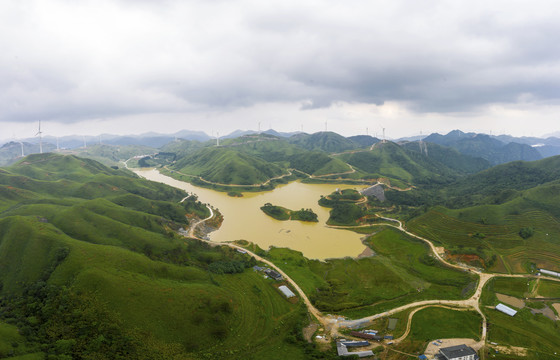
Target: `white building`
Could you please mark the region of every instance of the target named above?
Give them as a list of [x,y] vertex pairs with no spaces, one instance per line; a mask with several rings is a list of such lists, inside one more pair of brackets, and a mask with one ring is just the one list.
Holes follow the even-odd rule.
[[281,286],[278,287],[278,288],[287,298],[294,297],[295,295],[287,286],[283,285]]
[[510,316],[512,316],[516,315],[517,311],[505,305],[500,303],[495,308],[495,309],[504,313]]

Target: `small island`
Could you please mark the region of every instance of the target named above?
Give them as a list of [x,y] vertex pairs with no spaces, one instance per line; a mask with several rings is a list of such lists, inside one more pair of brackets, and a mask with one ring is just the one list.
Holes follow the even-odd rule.
[[280,206],[276,206],[269,203],[267,203],[260,208],[267,215],[272,217],[277,220],[283,221],[290,220],[296,220],[310,222],[318,222],[317,214],[312,211],[312,209],[302,209],[295,211]]

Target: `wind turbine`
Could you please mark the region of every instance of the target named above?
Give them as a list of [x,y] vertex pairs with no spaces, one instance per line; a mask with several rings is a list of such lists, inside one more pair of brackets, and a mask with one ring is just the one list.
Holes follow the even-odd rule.
[[37,134],[34,136],[39,136],[40,153],[42,154],[43,153],[42,146],[42,137],[41,124],[41,120],[39,120],[39,125]]
[[217,132],[216,141],[216,146],[220,146],[219,143],[219,132]]
[[59,141],[59,137],[57,136],[56,138],[57,152],[60,152]]
[[23,142],[19,141],[19,142],[21,146],[21,155],[22,157],[26,156],[24,154],[24,147]]
[[327,132],[327,121],[325,121],[325,132]]
[[83,138],[84,148],[87,148],[86,138],[84,135]]

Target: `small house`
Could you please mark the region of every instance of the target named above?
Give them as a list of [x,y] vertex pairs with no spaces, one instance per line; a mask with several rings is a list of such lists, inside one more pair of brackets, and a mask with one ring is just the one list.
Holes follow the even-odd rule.
[[478,360],[479,358],[475,350],[470,347],[463,344],[464,345],[459,345],[440,349],[438,356],[440,360]]
[[267,269],[263,272],[265,272],[265,274],[277,281],[279,281],[283,280],[283,278],[281,274],[274,270],[270,269]]

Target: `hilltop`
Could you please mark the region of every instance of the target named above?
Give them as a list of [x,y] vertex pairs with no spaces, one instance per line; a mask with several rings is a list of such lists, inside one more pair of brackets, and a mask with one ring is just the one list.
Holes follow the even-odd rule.
[[[287,302],[271,283],[252,271],[244,270],[255,264],[254,259],[235,251],[208,245],[176,235],[179,229],[188,227],[193,219],[207,217],[210,211],[192,195],[165,185],[144,180],[125,170],[109,168],[95,161],[70,155],[44,154],[29,156],[9,167],[0,170],[0,328],[17,328],[26,341],[20,340],[14,354],[40,357],[93,358],[164,358],[168,359],[235,358],[249,352],[258,358],[274,349],[278,351],[278,359],[286,357],[303,359],[305,346],[297,340],[288,340],[292,333],[299,330],[305,318],[299,303]],[[239,337],[253,339],[250,343],[238,344]]]

